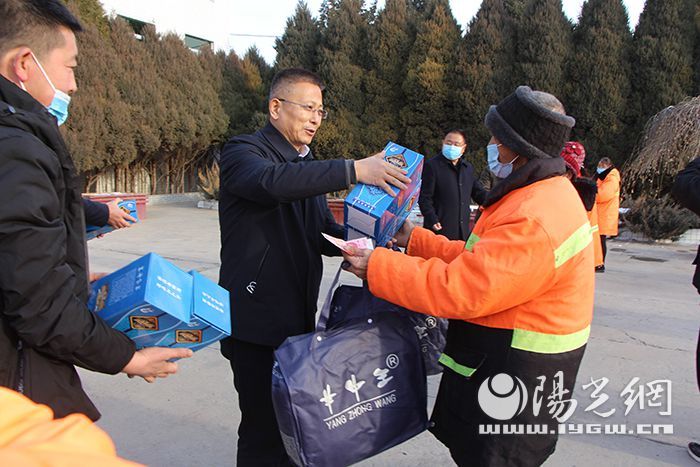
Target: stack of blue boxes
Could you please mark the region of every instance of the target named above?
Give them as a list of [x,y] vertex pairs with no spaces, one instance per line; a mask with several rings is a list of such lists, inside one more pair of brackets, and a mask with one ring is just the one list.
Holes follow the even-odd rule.
[[109,325],[130,337],[139,349],[152,346],[171,347],[186,347],[196,351],[231,334],[229,292],[195,271],[186,273],[154,253],[150,253],[121,269],[95,282],[87,305]]
[[417,202],[420,191],[424,156],[390,141],[385,148],[385,160],[407,171],[407,175],[411,180],[406,189],[402,190],[392,186],[396,196],[392,197],[381,188],[373,185],[358,184],[345,199],[345,239],[350,240],[355,238],[368,237],[374,239],[377,245],[383,246],[394,236],[406,219]]
[[[101,227],[96,226],[92,225],[86,225],[86,240],[91,240],[97,237],[97,236],[106,234],[114,230],[114,227],[108,225]],[[136,201],[132,200],[126,200],[118,203],[119,208],[126,212],[138,221],[137,205]]]

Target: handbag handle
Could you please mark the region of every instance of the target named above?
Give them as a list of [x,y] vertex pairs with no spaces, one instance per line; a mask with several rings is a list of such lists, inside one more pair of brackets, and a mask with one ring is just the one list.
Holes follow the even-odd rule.
[[326,298],[322,307],[318,322],[316,328],[316,332],[321,332],[326,330],[326,326],[328,319],[330,315],[330,311],[333,294],[338,285],[340,274],[342,270],[342,267],[339,267],[331,284],[327,294]]

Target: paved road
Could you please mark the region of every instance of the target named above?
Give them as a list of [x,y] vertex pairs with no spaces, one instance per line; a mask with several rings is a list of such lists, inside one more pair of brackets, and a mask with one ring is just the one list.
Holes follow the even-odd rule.
[[[700,317],[698,296],[689,284],[695,248],[669,245],[611,242],[606,274],[597,275],[596,306],[591,338],[580,372],[574,397],[579,406],[568,423],[625,423],[630,427],[639,424],[673,424],[674,435],[569,435],[561,436],[557,450],[546,466],[623,466],[693,465],[684,448],[690,439],[700,439],[700,397],[695,382],[693,361]],[[180,374],[152,385],[120,376],[109,376],[82,371],[85,386],[104,415],[99,424],[111,434],[121,456],[153,466],[226,466],[235,464],[236,432],[239,416],[228,363],[213,346],[198,352],[195,357],[182,363]],[[182,205],[150,206],[146,221],[130,229],[113,233],[89,243],[92,271],[111,271],[152,250],[187,270],[193,267],[214,280],[218,274],[219,235],[217,213]],[[427,432],[359,465],[365,466],[441,466],[453,465],[446,449]],[[658,416],[659,407],[632,408],[626,418],[624,400],[619,394],[633,378],[639,378],[637,385],[659,380],[672,380],[672,416]],[[590,390],[584,392],[582,385],[601,378],[609,378],[603,391],[610,399],[595,410],[601,413],[616,409],[607,419],[584,410],[593,402]],[[323,294],[338,264],[338,259],[325,259]],[[429,383],[430,405],[434,402],[438,379],[434,376]]]

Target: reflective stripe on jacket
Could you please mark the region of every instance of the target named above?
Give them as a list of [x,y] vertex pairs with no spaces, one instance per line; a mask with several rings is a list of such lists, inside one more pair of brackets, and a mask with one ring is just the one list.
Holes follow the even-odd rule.
[[467,242],[451,241],[435,235],[425,229],[415,228],[405,255],[383,249],[376,250],[370,258],[368,273],[369,288],[376,296],[423,313],[463,320],[486,327],[515,330],[512,345],[546,352],[570,350],[585,343],[592,317],[594,280],[591,228],[578,194],[565,177],[553,177],[514,191],[484,210]]

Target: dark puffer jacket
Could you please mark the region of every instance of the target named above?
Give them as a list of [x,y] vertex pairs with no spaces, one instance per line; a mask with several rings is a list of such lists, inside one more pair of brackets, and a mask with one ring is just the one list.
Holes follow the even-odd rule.
[[133,343],[123,334],[113,330],[87,309],[88,279],[83,208],[74,165],[53,118],[40,103],[11,82],[0,76],[0,211],[0,385],[18,390],[36,402],[48,405],[58,418],[78,411],[95,420],[99,418],[99,413],[84,391],[74,365],[103,373],[116,374],[129,362],[135,352]]

